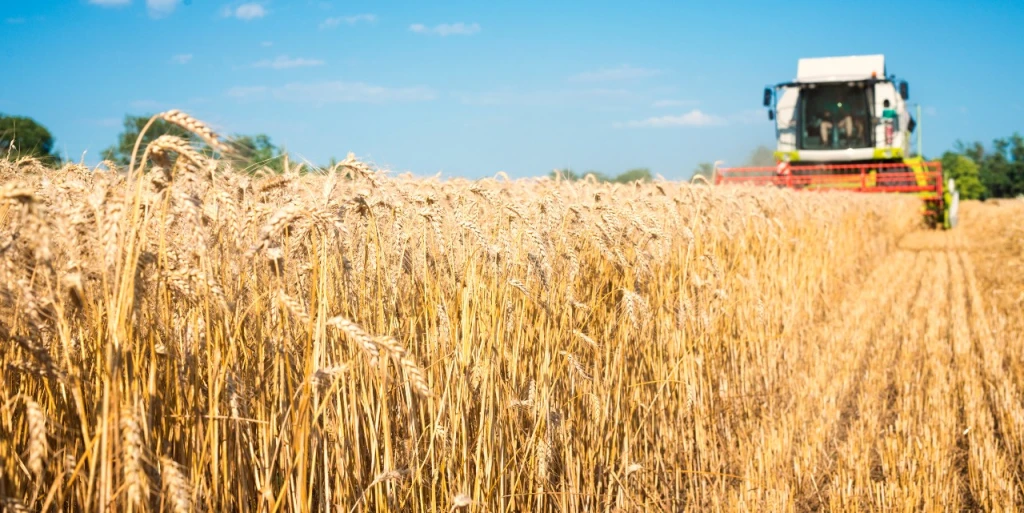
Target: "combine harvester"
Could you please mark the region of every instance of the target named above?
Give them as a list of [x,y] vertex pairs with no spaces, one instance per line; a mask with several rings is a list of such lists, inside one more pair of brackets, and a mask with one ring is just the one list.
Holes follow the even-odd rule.
[[749,167],[715,168],[714,184],[754,184],[808,190],[844,190],[860,192],[914,194],[923,199],[922,213],[929,226],[954,227],[957,220],[958,194],[952,179],[944,183],[941,162],[928,162],[919,157],[909,157],[909,142],[916,123],[907,110],[908,84],[886,73],[884,56],[880,55],[853,56],[799,59],[796,80],[764,89],[763,105],[769,108],[768,118],[775,121],[777,146],[775,167]]

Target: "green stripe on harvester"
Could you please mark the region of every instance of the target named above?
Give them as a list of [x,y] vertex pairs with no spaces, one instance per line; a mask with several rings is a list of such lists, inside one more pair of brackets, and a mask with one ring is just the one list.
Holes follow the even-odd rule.
[[[918,156],[912,158],[904,159],[903,162],[907,167],[913,171],[918,186],[923,187],[927,186],[928,184],[927,172],[928,168],[922,157]],[[923,191],[918,194],[920,196],[927,196],[931,194],[929,191]]]
[[800,159],[799,153],[797,151],[785,152],[779,151],[775,151],[774,155],[776,162],[780,162],[784,161],[795,162],[799,161]]
[[881,148],[875,148],[873,152],[873,160],[881,160],[894,159],[903,157],[903,150],[899,147],[885,147]]

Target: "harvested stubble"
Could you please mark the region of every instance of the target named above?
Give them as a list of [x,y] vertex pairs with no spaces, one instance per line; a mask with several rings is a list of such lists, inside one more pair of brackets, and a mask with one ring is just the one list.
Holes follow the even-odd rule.
[[[34,509],[164,511],[619,511],[859,508],[860,492],[843,493],[841,478],[863,463],[851,457],[834,461],[827,444],[870,438],[875,425],[851,423],[843,434],[827,420],[854,406],[833,403],[866,368],[855,345],[873,340],[856,324],[871,316],[870,302],[896,296],[913,316],[929,308],[925,300],[886,291],[915,278],[901,274],[916,259],[897,249],[898,240],[916,227],[918,202],[879,196],[717,188],[665,182],[625,185],[539,180],[445,181],[388,176],[352,159],[321,173],[264,178],[245,176],[200,156],[182,154],[133,182],[117,174],[70,165],[54,172],[26,163],[0,162],[0,250],[0,332],[5,383],[0,396],[0,494],[6,503]],[[851,354],[820,354],[822,326]],[[852,394],[851,403],[881,409],[875,397]],[[870,283],[865,270],[892,263]],[[896,322],[877,326],[876,333],[899,332]],[[955,431],[934,443],[957,445]],[[914,488],[915,474],[898,486]]]

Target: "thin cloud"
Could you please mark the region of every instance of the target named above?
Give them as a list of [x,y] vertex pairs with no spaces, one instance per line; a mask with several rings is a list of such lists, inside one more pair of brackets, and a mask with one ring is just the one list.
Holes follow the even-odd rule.
[[936,107],[932,106],[925,106],[923,109],[923,113],[925,114],[933,117],[938,116],[938,111]]
[[745,125],[770,123],[768,116],[766,111],[761,109],[748,109],[729,116],[729,121],[739,124],[747,124]]
[[183,65],[188,63],[192,60],[193,56],[192,54],[180,54],[172,56],[172,59],[175,63]]
[[227,90],[227,96],[241,100],[248,100],[264,98],[268,95],[276,100],[317,105],[340,103],[364,103],[379,104],[401,102],[417,102],[434,100],[437,96],[433,90],[422,86],[408,87],[388,87],[358,82],[336,81],[321,81],[317,82],[296,82],[277,87],[255,86],[238,86]]
[[269,68],[278,70],[283,69],[289,69],[294,68],[319,66],[324,64],[324,60],[301,58],[291,58],[285,55],[281,55],[272,60],[266,59],[258,61],[252,65],[255,68]]
[[147,11],[152,18],[161,18],[173,13],[180,1],[181,0],[146,0]]
[[359,15],[333,17],[329,17],[322,22],[319,27],[321,29],[335,28],[342,24],[352,26],[362,22],[367,23],[372,23],[377,20],[377,16],[373,14],[357,14]]
[[131,2],[131,0],[88,0],[88,4],[95,5],[102,7],[115,7],[129,5]]
[[553,90],[529,91],[521,91],[507,88],[492,91],[461,93],[455,95],[465,105],[482,107],[512,105],[519,106],[542,107],[607,105],[611,102],[620,102],[632,99],[635,95],[629,91],[620,89]]
[[692,127],[719,125],[725,124],[725,120],[717,116],[707,114],[697,109],[695,109],[680,115],[669,115],[657,117],[653,117],[642,120],[629,121],[624,123],[616,123],[615,126],[619,128],[643,128]]
[[630,80],[653,77],[662,74],[662,70],[624,65],[614,68],[603,68],[595,71],[580,73],[569,78],[571,82],[600,82],[611,81]]
[[426,35],[437,35],[443,37],[454,35],[475,35],[481,31],[481,26],[477,23],[468,24],[459,22],[450,24],[444,23],[430,27],[419,23],[410,25],[409,30],[414,33]]
[[260,3],[245,3],[233,8],[229,6],[225,6],[222,11],[222,15],[225,17],[234,17],[245,21],[249,21],[265,17],[267,13],[265,8]]
[[264,41],[260,43],[261,47],[263,47],[268,48],[273,46],[273,42],[271,41]]
[[698,103],[697,101],[689,100],[678,100],[666,99],[664,100],[660,100],[653,102],[652,107],[659,108],[682,107],[692,106]]
[[26,21],[26,19],[22,17],[18,17],[16,18],[7,18],[5,19],[5,23],[10,24],[24,24]]
[[291,83],[275,90],[274,95],[277,99],[303,102],[326,103],[381,103],[427,101],[435,99],[436,95],[432,90],[422,87],[391,88],[358,82],[332,81],[308,83]]

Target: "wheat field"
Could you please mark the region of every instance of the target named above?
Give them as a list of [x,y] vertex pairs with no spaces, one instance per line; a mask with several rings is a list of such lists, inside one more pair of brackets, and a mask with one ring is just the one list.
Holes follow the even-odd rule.
[[[1024,508],[1024,234],[1024,201],[963,202],[960,228],[947,232],[923,230],[917,199],[903,197],[720,187],[660,180],[629,185],[557,180],[445,180],[392,175],[351,158],[328,170],[287,164],[284,175],[241,174],[168,135],[141,149],[129,169],[68,165],[54,171],[29,160],[0,162],[0,356],[0,505],[4,511],[445,511],[1010,511]],[[215,148],[231,150],[200,122],[174,111],[164,118],[193,130]]]

